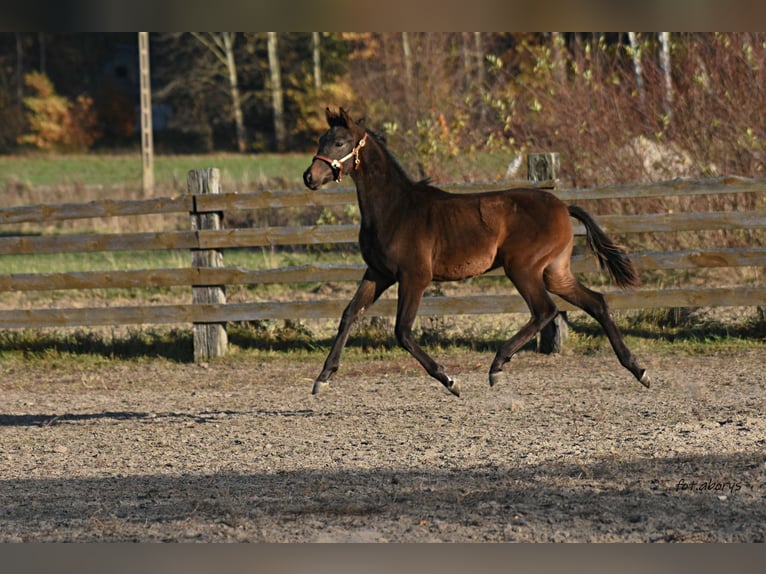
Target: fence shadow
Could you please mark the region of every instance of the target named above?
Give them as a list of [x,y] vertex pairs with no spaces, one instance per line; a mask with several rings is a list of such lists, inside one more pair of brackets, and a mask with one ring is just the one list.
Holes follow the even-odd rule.
[[[84,541],[187,540],[314,541],[384,540],[484,540],[571,541],[579,540],[686,541],[766,541],[766,507],[762,504],[766,483],[762,470],[766,455],[738,455],[650,459],[616,463],[611,460],[590,464],[545,464],[519,467],[445,468],[416,470],[376,469],[311,469],[289,472],[228,472],[200,475],[107,476],[102,478],[38,479],[0,480],[0,539]],[[686,491],[677,485],[709,480],[736,483],[737,488]]]

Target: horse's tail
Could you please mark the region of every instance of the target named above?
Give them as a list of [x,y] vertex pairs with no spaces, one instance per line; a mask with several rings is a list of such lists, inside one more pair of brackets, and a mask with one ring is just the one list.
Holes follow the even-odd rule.
[[601,269],[608,272],[618,286],[625,288],[640,286],[641,281],[636,270],[625,249],[612,241],[598,225],[590,214],[580,207],[569,204],[568,209],[570,215],[582,222],[586,229],[586,238],[588,246],[597,256]]

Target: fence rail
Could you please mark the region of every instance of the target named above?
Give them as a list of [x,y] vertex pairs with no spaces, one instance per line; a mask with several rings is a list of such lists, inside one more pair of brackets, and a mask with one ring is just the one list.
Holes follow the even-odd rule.
[[[14,274],[0,275],[0,291],[36,291],[78,289],[145,288],[183,286],[243,285],[247,284],[333,282],[357,281],[361,278],[365,268],[365,264],[346,264],[324,265],[315,264],[264,270],[235,267],[208,268],[202,267],[117,271],[106,272],[102,271]],[[632,259],[640,270],[690,269],[724,267],[766,266],[766,247],[754,247],[749,249],[724,248],[701,250],[682,250],[671,252],[646,252],[631,254]],[[597,272],[599,267],[591,255],[575,255],[572,259],[572,270],[577,273]],[[498,269],[487,272],[486,276],[503,276],[503,270]]]
[[[113,251],[183,250],[198,251],[251,247],[356,243],[358,231],[357,225],[321,225],[210,230],[194,227],[189,231],[107,234],[8,235],[0,238],[0,255]],[[264,270],[194,265],[187,268],[15,274],[0,275],[0,292],[186,286],[197,288],[242,284],[333,282],[358,281],[365,267],[361,265],[311,265]],[[0,329],[127,324],[187,323],[202,324],[261,319],[337,318],[346,300],[315,300],[311,301],[240,303],[202,303],[167,305],[139,305],[132,307],[91,307],[85,308],[0,310]],[[188,213],[194,215],[315,206],[339,206],[357,203],[354,190],[342,189],[335,191],[297,191],[245,193],[192,193],[173,198],[137,200],[103,200],[88,202],[0,208],[0,225],[36,224],[46,226],[73,219]],[[766,229],[766,208],[761,198],[766,196],[766,179],[728,177],[706,180],[676,180],[645,185],[613,186],[580,190],[557,190],[553,192],[564,200],[651,198],[719,194],[760,194],[755,210],[596,216],[601,226],[611,234],[745,229],[758,230]],[[672,289],[643,289],[633,292],[612,292],[605,295],[614,309],[662,307],[763,305],[766,301],[766,287],[691,287]],[[723,267],[766,266],[766,247],[759,245],[746,248],[715,248],[664,252],[648,251],[631,254],[640,271]],[[424,315],[527,312],[524,302],[509,289],[509,295],[476,295],[425,298],[420,311]],[[573,260],[574,272],[592,272],[597,270],[592,256],[576,255]],[[458,193],[472,193],[501,187],[494,185],[445,185],[446,189]],[[384,298],[368,311],[373,315],[393,315],[395,302]],[[584,234],[582,226],[576,225],[575,233]],[[562,311],[570,307],[558,299]]]
[[[349,188],[316,192],[307,190],[277,191],[263,191],[255,193],[223,193],[216,195],[185,195],[173,198],[157,198],[137,200],[120,200],[106,199],[82,203],[43,204],[0,208],[0,225],[27,223],[49,224],[72,219],[200,212],[233,212],[259,209],[295,207],[322,207],[352,204],[356,202],[355,190]],[[766,179],[752,179],[733,176],[711,179],[678,179],[657,183],[620,185],[581,189],[564,189],[555,191],[556,195],[564,201],[622,198],[648,198],[705,195],[727,193],[766,194]],[[513,182],[509,183],[484,183],[444,184],[443,189],[456,193],[471,193],[516,187],[530,187],[528,183]],[[540,182],[537,186],[543,188],[552,188],[552,182]]]
[[[218,249],[252,247],[356,243],[359,229],[356,224],[271,227],[251,229],[229,229],[214,231],[169,231],[157,233],[93,234],[76,234],[49,236],[17,236],[0,238],[0,255],[110,251],[141,251],[161,249]],[[766,229],[766,210],[742,211],[629,215],[603,215],[598,217],[599,225],[608,233],[671,232],[713,230]],[[573,226],[575,235],[584,235],[584,227],[578,224]]]

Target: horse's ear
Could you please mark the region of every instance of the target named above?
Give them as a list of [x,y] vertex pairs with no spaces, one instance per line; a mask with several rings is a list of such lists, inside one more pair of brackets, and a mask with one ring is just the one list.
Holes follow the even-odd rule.
[[336,122],[337,124],[338,115],[334,112],[328,107],[327,107],[325,111],[326,119],[329,126],[332,127]]
[[349,127],[354,123],[348,113],[344,108],[340,107],[339,109],[340,111],[340,115],[346,124],[347,127]]

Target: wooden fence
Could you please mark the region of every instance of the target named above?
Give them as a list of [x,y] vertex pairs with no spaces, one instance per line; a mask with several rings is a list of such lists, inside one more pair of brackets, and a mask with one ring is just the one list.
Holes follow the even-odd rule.
[[[225,352],[225,330],[222,350],[206,349],[206,335],[197,343],[196,328],[207,324],[220,331],[226,322],[265,319],[305,319],[338,317],[348,300],[335,299],[286,302],[225,303],[222,285],[248,284],[359,281],[364,264],[344,265],[312,265],[263,270],[224,266],[221,250],[235,248],[345,243],[357,242],[357,225],[330,225],[220,229],[220,214],[249,210],[317,206],[339,206],[357,203],[354,189],[312,191],[308,190],[248,193],[220,193],[216,170],[202,170],[189,173],[190,193],[178,197],[137,200],[102,200],[85,203],[45,204],[0,209],[0,234],[3,225],[34,224],[49,226],[65,220],[101,217],[189,213],[192,221],[191,230],[179,231],[107,234],[0,235],[0,255],[134,250],[190,250],[195,256],[189,268],[16,274],[0,275],[0,292],[189,286],[194,294],[192,303],[106,307],[0,310],[0,329],[136,324],[195,323],[195,357],[200,358]],[[766,228],[765,202],[766,180],[727,177],[705,180],[677,180],[651,184],[554,191],[564,201],[623,198],[652,198],[714,194],[757,194],[756,209],[745,211],[694,212],[596,216],[599,223],[610,234],[746,229],[759,230]],[[612,309],[712,306],[753,306],[766,304],[766,286],[645,288],[634,291],[606,293]],[[638,271],[719,267],[766,266],[766,247],[760,246],[695,250],[632,252]],[[436,296],[423,298],[420,315],[527,313],[526,305],[511,288],[505,295],[474,294],[457,297]],[[395,301],[383,298],[367,312],[374,316],[395,314]],[[573,259],[574,272],[597,271],[594,259],[588,254]],[[446,185],[446,189],[463,194],[499,187],[495,185]],[[572,309],[563,300],[556,300],[562,310]],[[576,224],[574,233],[582,235],[585,229]]]

